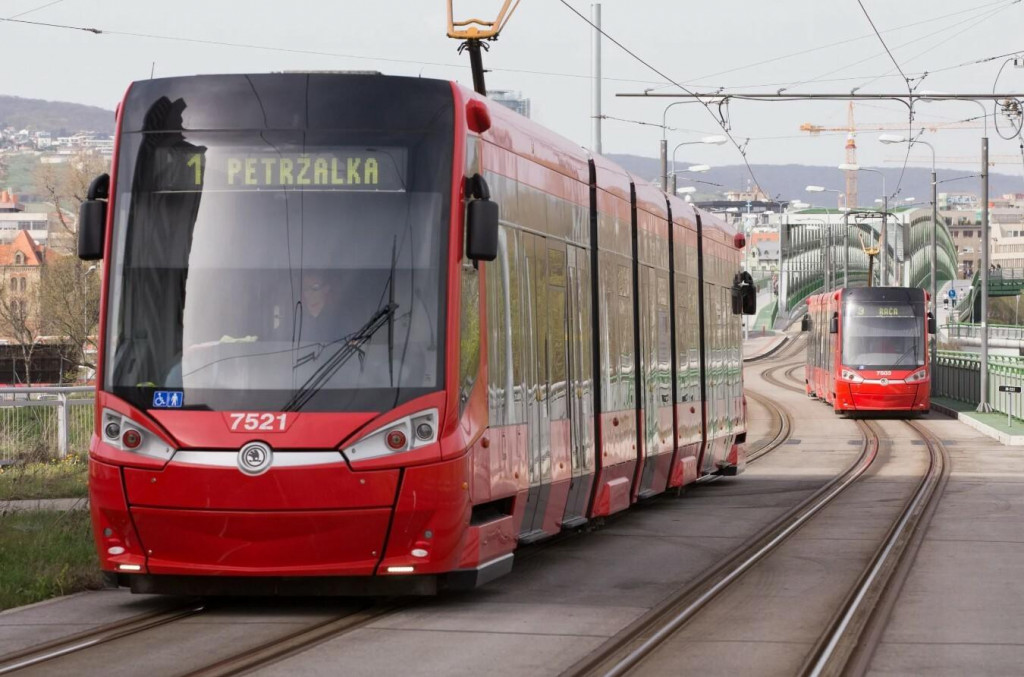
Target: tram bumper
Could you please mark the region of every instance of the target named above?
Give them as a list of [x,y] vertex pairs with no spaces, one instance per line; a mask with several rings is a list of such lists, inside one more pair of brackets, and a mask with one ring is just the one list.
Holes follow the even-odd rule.
[[848,383],[842,382],[837,385],[835,405],[837,410],[848,411],[926,411],[929,407],[929,386],[927,382],[920,384],[892,383],[884,385],[877,383]]
[[469,460],[465,457],[403,469],[357,470],[345,463],[273,468],[259,476],[246,476],[236,468],[172,461],[162,468],[108,468],[124,478],[108,501],[125,514],[122,523],[130,524],[140,546],[130,568],[121,568],[100,546],[103,569],[119,584],[131,587],[133,591],[184,594],[302,594],[306,588],[319,594],[433,594],[439,590],[476,587],[509,571],[512,558],[490,553],[468,536],[471,509],[467,487]]

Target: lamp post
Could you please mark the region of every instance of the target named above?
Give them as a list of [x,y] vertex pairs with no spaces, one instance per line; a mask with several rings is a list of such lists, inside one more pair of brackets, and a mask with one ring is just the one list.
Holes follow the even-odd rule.
[[883,134],[879,136],[879,141],[886,144],[893,144],[906,143],[912,146],[918,144],[925,146],[931,151],[932,160],[931,185],[932,222],[930,263],[931,269],[931,276],[932,316],[937,318],[937,302],[938,296],[937,275],[937,179],[935,163],[936,157],[935,149],[930,143],[917,139],[909,139],[900,135]]
[[841,170],[848,171],[864,171],[878,174],[881,176],[883,196],[883,218],[880,233],[880,237],[882,244],[880,267],[880,278],[881,286],[887,286],[888,260],[888,244],[887,231],[888,209],[888,197],[885,186],[885,176],[883,172],[878,170],[860,167],[859,165],[843,163],[837,167]]
[[[843,273],[843,286],[846,287],[848,283],[848,250],[849,246],[848,231],[848,217],[849,209],[844,210],[843,238],[844,250]],[[830,218],[828,219],[829,249],[831,264],[829,271],[829,290],[835,287],[834,235]],[[830,192],[838,195],[842,195],[845,193],[836,189],[830,189],[820,186],[810,185],[805,188],[806,192],[816,193],[821,192]],[[826,215],[830,215],[829,209],[826,207]]]
[[[690,145],[722,145],[728,141],[727,137],[718,135],[714,136],[707,136],[698,141],[681,142],[674,147],[671,157],[671,173],[673,184],[669,188],[667,177],[667,168],[663,166],[663,174],[665,178],[663,182],[663,191],[673,193],[675,189],[674,181],[676,176],[675,161],[676,153],[680,147]],[[705,172],[711,169],[709,165],[695,165],[685,170],[692,172]]]
[[[990,237],[988,199],[989,195],[988,184],[988,138],[987,129],[988,111],[982,102],[971,99],[959,99],[977,104],[983,109],[984,133],[981,146],[981,180],[982,202],[982,246],[980,266],[981,302],[981,314],[980,387],[978,412],[991,412],[991,407],[988,401],[988,328],[987,321],[988,309],[989,241]],[[935,92],[929,92],[922,90],[920,100],[929,101],[929,95],[939,94]]]

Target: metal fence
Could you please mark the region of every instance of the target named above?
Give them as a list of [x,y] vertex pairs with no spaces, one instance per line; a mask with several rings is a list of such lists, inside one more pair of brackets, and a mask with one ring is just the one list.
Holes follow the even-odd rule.
[[87,453],[93,427],[94,389],[90,387],[19,387],[15,388],[0,388],[0,460],[63,458],[69,454]]
[[[988,329],[989,339],[998,339],[1012,341],[1024,341],[1024,326],[989,324]],[[980,325],[967,323],[955,323],[946,326],[950,339],[962,339],[981,340]]]
[[[946,351],[939,351],[936,360],[936,367],[932,373],[932,395],[973,404],[979,403],[980,389],[980,372],[981,366],[980,355],[973,353]],[[1022,396],[999,392],[999,386],[1003,385],[1024,387],[1024,357],[989,355],[988,400],[994,411],[1002,413],[1009,413],[1016,418],[1024,420],[1024,405]]]

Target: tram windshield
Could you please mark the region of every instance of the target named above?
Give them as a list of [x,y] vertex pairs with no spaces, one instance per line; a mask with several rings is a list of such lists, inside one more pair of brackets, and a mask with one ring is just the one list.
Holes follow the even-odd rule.
[[869,303],[851,303],[846,306],[842,332],[842,344],[843,364],[855,369],[914,369],[925,364],[924,311],[923,306]]
[[450,115],[433,113],[434,126],[411,131],[331,130],[142,131],[122,135],[111,261],[111,290],[105,388],[141,408],[166,407],[207,410],[316,411],[382,411],[441,387],[443,380],[444,276],[452,160]]

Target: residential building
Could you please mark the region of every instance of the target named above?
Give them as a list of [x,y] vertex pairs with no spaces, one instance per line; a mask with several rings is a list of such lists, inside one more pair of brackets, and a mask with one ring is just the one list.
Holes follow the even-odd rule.
[[530,118],[531,104],[530,99],[523,98],[521,92],[509,90],[489,90],[488,97],[493,101],[525,117]]
[[[2,297],[13,306],[16,311],[23,312],[28,324],[38,330],[40,320],[38,295],[43,269],[48,259],[52,260],[53,254],[44,246],[37,244],[27,231],[19,230],[10,244],[0,244],[0,284],[3,290]],[[0,338],[15,338],[4,335],[10,333],[10,328],[0,325]]]

